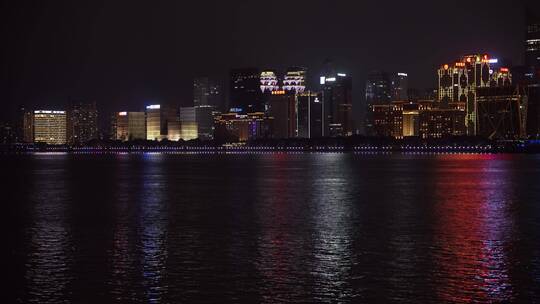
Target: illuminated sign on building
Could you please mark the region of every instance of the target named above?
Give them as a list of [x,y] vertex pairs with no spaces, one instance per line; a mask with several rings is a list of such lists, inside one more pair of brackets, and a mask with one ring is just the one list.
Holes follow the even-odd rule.
[[150,105],[145,108],[147,109],[160,109],[160,105],[158,104],[156,105]]

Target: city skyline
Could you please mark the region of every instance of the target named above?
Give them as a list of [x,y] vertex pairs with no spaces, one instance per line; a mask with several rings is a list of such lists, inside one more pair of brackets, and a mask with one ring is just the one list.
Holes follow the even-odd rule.
[[[433,68],[460,55],[480,51],[502,59],[507,57],[515,66],[523,61],[524,17],[525,13],[521,4],[506,3],[501,1],[472,4],[471,11],[482,7],[481,22],[473,22],[477,35],[473,35],[458,21],[474,15],[466,9],[455,21],[439,22],[437,16],[444,15],[436,4],[419,1],[409,4],[393,4],[402,13],[386,12],[373,4],[351,4],[325,5],[317,2],[306,5],[300,2],[291,5],[285,12],[276,9],[256,10],[251,4],[236,2],[225,4],[217,3],[207,10],[192,6],[173,19],[176,8],[164,13],[166,7],[154,7],[146,27],[134,24],[145,6],[134,3],[124,26],[112,19],[124,6],[94,4],[87,7],[78,7],[60,3],[29,7],[13,4],[7,5],[5,24],[14,30],[7,35],[9,45],[4,51],[5,76],[3,83],[4,99],[12,114],[19,105],[38,108],[47,105],[58,107],[73,99],[96,100],[103,112],[111,112],[127,107],[137,110],[149,104],[170,102],[184,106],[191,106],[193,78],[203,76],[221,79],[226,86],[229,69],[256,66],[261,69],[276,69],[283,72],[290,66],[305,66],[308,71],[308,87],[316,84],[323,69],[323,62],[328,58],[332,59],[340,70],[353,76],[355,118],[359,115],[358,110],[363,101],[365,79],[371,70],[382,70],[390,72],[405,72],[409,74],[409,87],[420,89],[437,87],[433,75]],[[328,21],[305,23],[310,18],[297,16],[298,20],[292,27],[302,33],[287,32],[278,20],[267,25],[262,19],[281,13],[283,17],[294,16],[294,11],[311,12],[315,19],[324,15]],[[406,19],[424,15],[423,26],[408,24]],[[238,20],[258,20],[262,21],[249,28],[242,27]],[[441,36],[427,46],[419,36]],[[201,20],[206,21],[188,34],[184,23],[200,24]],[[375,37],[367,29],[370,21],[380,29]],[[172,53],[184,44],[192,40],[190,50]],[[16,17],[22,14],[32,16],[25,25]],[[281,33],[278,39],[264,34],[275,30]],[[431,21],[441,25],[436,30],[426,27]],[[220,22],[232,15],[236,21]],[[156,51],[148,46],[153,42],[159,46]],[[163,12],[165,18],[158,21],[156,15]],[[349,11],[362,9],[356,17]],[[141,38],[134,34],[135,30],[142,30]],[[112,40],[113,34],[118,34],[119,41]],[[531,0],[523,4],[536,7]],[[55,29],[54,33],[45,33],[45,29]],[[450,16],[453,8],[444,8]],[[62,24],[54,20],[55,16],[63,20]],[[502,16],[508,21],[501,25]],[[367,17],[357,23],[359,16]],[[4,119],[11,114],[1,113]],[[174,25],[167,31],[165,25]],[[26,86],[35,88],[27,91]],[[371,18],[365,12],[373,13]]]

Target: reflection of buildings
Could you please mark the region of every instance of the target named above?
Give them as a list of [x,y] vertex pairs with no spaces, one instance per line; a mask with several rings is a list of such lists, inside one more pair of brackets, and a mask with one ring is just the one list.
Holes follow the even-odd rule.
[[270,118],[261,112],[254,113],[242,114],[234,113],[218,114],[214,116],[215,122],[215,130],[214,136],[216,140],[230,142],[240,141],[242,142],[255,139],[270,137],[273,118]]
[[448,303],[465,302],[500,303],[522,302],[515,299],[516,291],[512,287],[512,276],[508,254],[512,252],[514,223],[514,213],[509,211],[514,204],[512,198],[516,193],[514,174],[511,164],[493,156],[454,155],[441,157],[446,161],[459,162],[467,161],[467,164],[451,167],[439,166],[432,177],[434,182],[433,187],[438,203],[433,211],[435,218],[434,227],[432,266],[438,271],[435,279],[436,293],[440,298],[435,302]]
[[33,121],[34,131],[34,142],[38,143],[57,144],[67,144],[66,124],[67,124],[66,112],[64,111],[36,110],[38,111],[34,111]]
[[96,102],[87,103],[79,102],[73,102],[67,112],[67,131],[68,143],[73,144],[83,144],[91,140],[98,138],[98,114]]
[[146,139],[146,129],[145,112],[119,112],[115,114],[115,133],[112,139],[124,141],[133,140],[142,140]]
[[320,81],[323,93],[323,112],[324,120],[323,131],[323,136],[328,136],[332,137],[339,136],[345,136],[352,135],[353,130],[352,115],[352,78],[342,73],[336,73],[338,74],[321,76]]

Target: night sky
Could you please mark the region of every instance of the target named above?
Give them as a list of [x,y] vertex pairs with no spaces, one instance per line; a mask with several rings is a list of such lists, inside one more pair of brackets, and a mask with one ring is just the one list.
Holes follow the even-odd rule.
[[[366,74],[373,69],[410,73],[410,87],[422,88],[435,87],[437,67],[466,53],[487,52],[499,58],[508,58],[516,65],[522,62],[524,28],[524,3],[512,0],[440,1],[340,1],[246,1],[5,1],[0,8],[2,27],[2,65],[0,97],[7,110],[2,111],[2,119],[22,104],[32,107],[61,108],[69,99],[96,100],[102,112],[117,110],[136,110],[151,102],[162,102],[189,106],[192,101],[192,77],[206,74],[225,80],[231,67],[251,66],[284,70],[288,65],[307,66],[311,84],[316,83],[324,60],[331,57],[338,69],[354,76],[354,105],[361,105]],[[540,5],[529,1],[537,11]]]

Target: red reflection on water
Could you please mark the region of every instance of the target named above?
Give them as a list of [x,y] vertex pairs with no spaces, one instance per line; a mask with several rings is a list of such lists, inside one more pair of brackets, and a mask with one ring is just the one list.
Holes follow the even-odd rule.
[[434,258],[436,275],[440,281],[436,287],[438,297],[445,302],[467,303],[473,301],[503,301],[511,299],[511,286],[509,282],[506,253],[504,249],[508,239],[511,219],[506,212],[510,202],[509,195],[511,195],[509,170],[505,166],[504,159],[494,155],[452,155],[439,157],[439,166],[436,173],[435,190],[437,204],[434,210],[436,218]]

